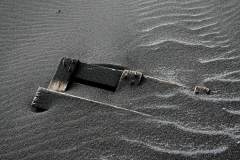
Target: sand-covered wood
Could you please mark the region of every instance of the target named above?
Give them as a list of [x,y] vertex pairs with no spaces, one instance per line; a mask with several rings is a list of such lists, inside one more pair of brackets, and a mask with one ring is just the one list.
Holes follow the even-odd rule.
[[[0,0],[0,7],[0,160],[17,159],[110,159],[157,160],[161,159],[176,160],[238,160],[240,156],[239,152],[240,110],[240,74],[239,37],[240,1],[236,0],[222,1],[218,0],[85,0]],[[55,72],[60,60],[64,56],[79,59],[86,63],[94,63],[115,64],[136,70],[155,78],[138,86],[125,86],[117,92],[111,92],[81,84],[73,83],[67,93],[119,107],[126,108],[122,110],[69,97],[57,96],[47,96],[52,99],[52,104],[46,105],[50,110],[43,112],[32,112],[31,105],[33,99],[39,86],[47,87]],[[212,94],[208,95],[195,95],[192,89],[197,85],[210,87]],[[126,109],[148,115],[152,118],[127,111]]]

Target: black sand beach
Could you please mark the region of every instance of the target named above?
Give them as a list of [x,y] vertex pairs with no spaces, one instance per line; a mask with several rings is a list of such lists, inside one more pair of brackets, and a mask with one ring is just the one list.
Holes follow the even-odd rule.
[[[0,144],[0,159],[55,159],[148,160],[240,160],[240,48],[240,2],[236,0],[225,1],[221,0],[85,0],[41,0],[37,1],[25,0],[0,0]],[[73,84],[66,93],[74,96],[51,93],[47,90],[40,88],[43,93],[50,94],[46,97],[42,97],[44,104],[50,108],[46,111],[37,113],[32,110],[31,103],[39,86],[47,87],[55,71],[60,59],[64,56],[75,58],[87,63],[101,63],[122,65],[135,70],[142,71],[148,80],[138,87],[124,87],[114,92],[104,90],[80,84]],[[195,85],[203,85],[208,87],[214,92],[209,95],[195,95],[192,90]]]

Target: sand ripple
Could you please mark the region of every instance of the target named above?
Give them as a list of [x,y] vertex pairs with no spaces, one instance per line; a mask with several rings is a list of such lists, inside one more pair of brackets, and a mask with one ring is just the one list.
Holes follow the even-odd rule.
[[[199,159],[222,159],[237,160],[240,156],[239,148],[240,140],[240,77],[239,36],[240,4],[238,0],[221,1],[217,0],[136,0],[117,1],[113,0],[93,1],[81,1],[71,0],[66,2],[61,0],[41,1],[24,0],[17,2],[13,0],[1,0],[0,5],[0,91],[0,159],[120,159],[167,159],[172,160]],[[90,63],[107,63],[123,65],[143,72],[146,79],[141,86],[134,88],[125,88],[114,93],[74,83],[68,93],[76,96],[52,94],[46,104],[49,110],[41,113],[35,113],[31,111],[30,106],[38,86],[47,86],[54,72],[59,60],[63,56],[78,58],[82,61]],[[193,95],[192,90],[195,85],[206,85],[214,92],[210,95]]]

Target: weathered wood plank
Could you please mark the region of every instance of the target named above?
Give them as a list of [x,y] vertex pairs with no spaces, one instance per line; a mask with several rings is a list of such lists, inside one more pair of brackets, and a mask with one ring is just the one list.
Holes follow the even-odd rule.
[[95,65],[83,63],[79,63],[79,64],[74,75],[74,81],[89,85],[91,85],[97,87],[114,91],[116,90],[118,84],[123,71],[98,65]]

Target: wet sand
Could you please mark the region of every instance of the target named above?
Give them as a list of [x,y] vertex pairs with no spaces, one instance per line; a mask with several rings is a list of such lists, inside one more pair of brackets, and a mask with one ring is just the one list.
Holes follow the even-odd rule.
[[[20,1],[8,0],[1,0],[0,5],[0,91],[0,159],[137,159],[198,159],[235,160],[240,159],[240,61],[239,51],[240,5],[238,0],[221,1],[217,0],[168,0],[129,0],[125,1],[111,0],[96,1],[72,0],[66,2],[58,0],[48,0],[36,1],[24,0]],[[91,87],[77,84],[73,84],[68,93],[100,102],[94,104],[82,99],[50,95],[51,103],[48,111],[39,113],[31,112],[31,102],[39,85],[46,88],[54,73],[59,61],[62,56],[76,58],[88,63],[108,63],[122,65],[132,69],[141,71],[150,77],[142,86],[131,88],[125,87],[114,93]],[[210,95],[194,95],[192,91],[193,85],[205,85],[215,92]]]

